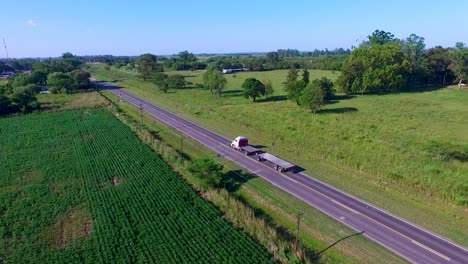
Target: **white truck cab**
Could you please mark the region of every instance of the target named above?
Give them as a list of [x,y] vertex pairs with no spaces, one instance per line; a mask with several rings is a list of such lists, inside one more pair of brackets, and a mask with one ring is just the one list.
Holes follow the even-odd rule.
[[237,136],[231,143],[231,147],[235,149],[240,149],[244,147],[248,146],[248,139],[244,137],[240,136]]

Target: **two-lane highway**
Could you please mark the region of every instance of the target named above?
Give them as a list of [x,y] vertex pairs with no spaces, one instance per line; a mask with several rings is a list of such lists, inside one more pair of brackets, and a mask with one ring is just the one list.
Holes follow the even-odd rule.
[[468,263],[468,250],[445,239],[363,201],[336,189],[303,173],[281,173],[263,163],[258,162],[251,158],[229,147],[230,140],[150,103],[105,82],[96,82],[102,87],[117,95],[121,98],[138,107],[142,107],[145,112],[164,123],[175,128],[180,132],[222,155],[227,159],[232,161],[266,180],[275,186],[291,194],[358,232],[364,231],[364,235],[410,261],[416,263]]

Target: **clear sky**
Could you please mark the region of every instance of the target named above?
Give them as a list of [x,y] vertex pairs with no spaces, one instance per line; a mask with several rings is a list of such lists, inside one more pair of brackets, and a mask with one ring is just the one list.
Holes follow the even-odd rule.
[[[195,53],[218,53],[272,51],[282,48],[293,48],[303,51],[317,49],[349,48],[353,45],[357,45],[376,29],[389,31],[399,38],[405,38],[412,33],[425,37],[427,46],[431,47],[436,45],[451,46],[460,41],[468,44],[468,0],[389,0],[385,1],[373,0],[334,0],[324,1],[308,0],[270,1],[258,0],[203,1],[161,0],[146,1],[138,0],[81,0],[77,1],[59,0],[0,0],[0,37],[5,36],[10,57],[40,57],[57,56],[67,51],[80,55],[108,54],[117,55],[137,55],[148,52],[160,55],[165,54],[173,54],[185,50]],[[0,58],[6,57],[3,47],[0,51]]]

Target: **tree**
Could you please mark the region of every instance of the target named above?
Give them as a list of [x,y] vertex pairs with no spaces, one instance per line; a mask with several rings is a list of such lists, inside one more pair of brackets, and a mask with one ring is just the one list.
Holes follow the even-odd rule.
[[48,71],[44,69],[34,69],[31,74],[29,78],[31,83],[33,83],[39,85],[45,85],[47,81],[47,79]]
[[461,85],[463,81],[467,78],[468,68],[468,48],[463,44],[465,43],[458,42],[455,46],[450,52],[451,58],[453,64],[451,67],[452,71],[455,73],[458,83],[459,88],[461,89]]
[[153,74],[152,81],[152,82],[156,84],[161,91],[166,92],[167,92],[169,87],[168,87],[167,83],[168,75],[164,73],[160,72]]
[[299,73],[298,69],[294,67],[291,67],[288,72],[288,74],[286,80],[283,84],[286,86],[287,86],[287,84],[292,82],[296,82],[298,77]]
[[303,81],[305,86],[307,86],[309,84],[310,80],[310,75],[309,71],[305,68],[304,67],[302,74],[302,81]]
[[220,187],[222,184],[222,171],[224,166],[215,162],[215,161],[209,158],[198,159],[193,161],[193,163],[189,166],[188,170],[201,180],[205,188],[208,187]]
[[217,96],[221,96],[222,92],[227,81],[223,74],[221,72],[214,70],[207,70],[203,75],[203,79],[204,87],[210,90],[211,93]]
[[70,93],[74,91],[75,89],[74,80],[67,74],[59,72],[53,72],[48,75],[47,82],[48,88],[51,93]]
[[390,43],[396,41],[396,39],[392,33],[380,30],[375,30],[372,34],[368,36],[370,46],[381,45],[389,44]]
[[314,80],[323,92],[325,102],[331,100],[335,96],[334,83],[329,79],[325,77],[323,77],[317,80]]
[[74,81],[75,86],[79,89],[87,89],[91,86],[90,79],[91,76],[89,72],[81,70],[75,70],[70,73],[70,74]]
[[181,89],[185,87],[187,84],[187,83],[184,76],[179,74],[173,74],[175,75],[171,75],[167,78],[166,82],[169,88],[177,89]]
[[179,59],[184,63],[188,63],[197,61],[197,57],[194,54],[187,51],[180,51],[178,55]]
[[401,89],[405,82],[405,73],[407,72],[408,62],[398,46],[394,45],[378,45],[367,47],[363,45],[353,51],[343,65],[341,73],[337,81],[342,92],[348,94],[355,93],[359,93],[363,94],[367,92],[376,93],[395,92]]
[[297,80],[299,81],[290,82],[286,83],[286,87],[287,97],[288,99],[294,102],[296,102],[297,105],[301,105],[301,101],[300,98],[302,91],[306,86],[303,80]]
[[325,103],[325,93],[324,88],[319,80],[314,80],[302,91],[301,98],[301,105],[309,109],[315,114]]
[[158,64],[156,55],[151,54],[147,53],[140,56],[136,59],[137,70],[138,70],[144,81],[149,80],[154,73],[157,72],[162,72],[162,67]]
[[11,106],[14,112],[15,111],[20,111],[23,113],[28,113],[36,109],[40,108],[40,105],[31,89],[27,87],[26,88],[18,87],[14,90],[14,92],[11,99]]
[[272,95],[273,95],[274,91],[274,90],[271,80],[267,79],[265,80],[262,81],[262,82],[265,88],[265,96],[268,97]]
[[254,78],[247,78],[242,85],[243,90],[243,94],[245,98],[252,98],[255,103],[256,99],[256,98],[265,95],[265,87],[263,83],[258,80]]
[[403,41],[402,46],[402,50],[408,62],[408,85],[413,88],[417,79],[421,80],[424,76],[424,66],[423,68],[424,60],[424,51],[425,47],[424,38],[416,35],[412,33],[407,39]]
[[2,115],[6,115],[12,113],[11,102],[10,98],[4,95],[0,95],[0,116]]
[[427,72],[426,79],[426,84],[435,85],[440,85],[445,86],[446,83],[452,82],[455,77],[452,72],[448,68],[451,63],[450,57],[449,50],[440,46],[435,47],[425,51],[424,71]]

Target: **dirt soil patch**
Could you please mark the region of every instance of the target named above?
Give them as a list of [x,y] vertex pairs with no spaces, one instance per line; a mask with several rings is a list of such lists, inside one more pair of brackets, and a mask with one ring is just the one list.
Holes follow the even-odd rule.
[[93,224],[92,220],[91,220],[83,209],[74,209],[65,215],[58,218],[58,220],[54,227],[55,227],[55,239],[57,247],[63,249],[71,245],[76,241],[82,238],[85,238],[92,232]]

